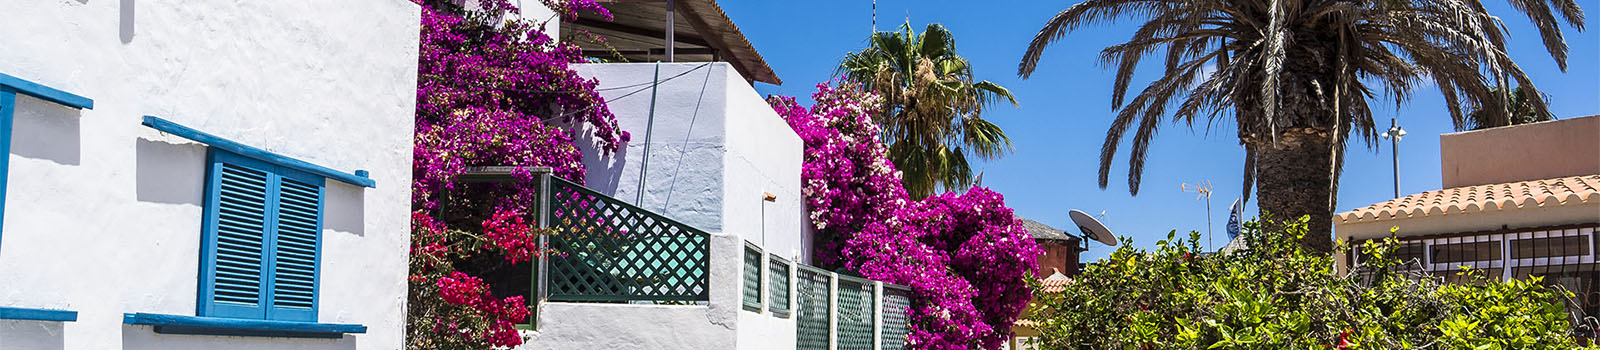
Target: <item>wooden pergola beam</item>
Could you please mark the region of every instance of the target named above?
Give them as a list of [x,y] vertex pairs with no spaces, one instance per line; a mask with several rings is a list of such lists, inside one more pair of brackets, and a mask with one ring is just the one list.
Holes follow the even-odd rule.
[[[698,12],[694,7],[686,5],[684,1],[679,1],[675,3],[679,10],[685,11],[687,17],[691,26],[695,31],[703,36],[708,34],[715,33],[708,24],[703,21],[699,20],[703,14]],[[729,52],[729,44],[723,41],[720,35],[710,35],[713,40],[709,40],[709,46],[720,52]],[[747,83],[753,83],[755,76],[742,64],[730,64],[740,75],[746,79]]]
[[[571,21],[572,24],[600,29],[654,38],[659,38],[664,35],[664,31],[621,24],[585,18],[580,18]],[[676,42],[693,45],[709,47],[715,47],[706,40],[698,36],[694,36],[679,34],[674,38]],[[689,21],[693,24],[697,21]]]

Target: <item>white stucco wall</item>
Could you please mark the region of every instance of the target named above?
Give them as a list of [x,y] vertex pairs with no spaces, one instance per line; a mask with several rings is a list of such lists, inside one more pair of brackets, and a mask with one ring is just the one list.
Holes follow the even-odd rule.
[[[722,232],[724,168],[727,108],[726,95],[728,75],[737,75],[727,64],[675,63],[660,65],[660,84],[656,92],[654,122],[649,141],[650,162],[645,177],[645,197],[637,205],[709,232]],[[580,64],[574,66],[581,76],[597,79],[608,107],[616,116],[620,129],[632,133],[632,141],[615,153],[607,155],[600,152],[594,138],[589,137],[586,125],[577,141],[587,168],[586,186],[608,195],[632,203],[637,199],[652,104],[650,85],[656,75],[654,63],[632,63],[628,64]]]
[[[403,346],[416,55],[419,6],[404,0],[214,2],[156,2],[140,0],[79,0],[57,1],[0,0],[0,71],[94,99],[95,109],[80,111],[19,95],[11,155],[6,210],[0,241],[0,306],[67,309],[79,312],[77,322],[0,321],[0,349],[397,349]],[[369,170],[378,188],[361,188],[335,181],[327,182],[319,303],[319,322],[365,324],[369,333],[328,340],[229,337],[155,334],[150,327],[123,325],[123,314],[135,312],[194,315],[196,308],[205,146],[140,126],[142,115],[154,115],[239,142],[342,171]]]
[[[743,241],[755,243],[767,251],[792,260],[802,256],[804,214],[800,196],[801,140],[732,67],[725,63],[660,63],[645,63],[576,65],[579,74],[596,79],[611,111],[616,115],[621,129],[632,133],[632,141],[615,154],[601,155],[589,134],[581,135],[578,142],[588,168],[586,186],[632,203],[637,196],[652,105],[650,84],[657,76],[662,81],[655,92],[653,130],[649,131],[650,158],[641,206],[738,243],[735,249],[713,252],[713,269],[730,269],[735,273],[724,279],[713,273],[712,309],[720,308],[717,293],[732,293],[728,302],[737,320],[737,348],[770,349],[793,347],[795,334],[793,318],[774,318],[769,314],[744,311],[740,308],[740,272]],[[604,316],[622,312],[665,312],[648,308],[625,311],[629,306],[617,306],[604,310],[590,310],[588,305],[563,304],[545,309],[541,328],[538,343],[575,345],[572,339],[587,339],[558,323],[571,322],[585,326],[630,318]],[[686,325],[658,322],[652,325],[625,325],[632,332],[671,336],[673,327],[719,325],[715,317]],[[774,202],[763,201],[765,192],[777,196]],[[592,316],[570,316],[563,313],[592,313]],[[729,348],[726,343],[714,348]]]

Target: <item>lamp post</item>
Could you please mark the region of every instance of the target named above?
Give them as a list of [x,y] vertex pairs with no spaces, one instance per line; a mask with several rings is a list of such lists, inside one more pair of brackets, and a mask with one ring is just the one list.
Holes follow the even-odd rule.
[[1400,195],[1398,180],[1398,143],[1406,134],[1405,130],[1397,125],[1396,118],[1391,118],[1391,127],[1384,133],[1380,134],[1382,138],[1391,139],[1391,149],[1393,162],[1394,180],[1394,197],[1399,199]]

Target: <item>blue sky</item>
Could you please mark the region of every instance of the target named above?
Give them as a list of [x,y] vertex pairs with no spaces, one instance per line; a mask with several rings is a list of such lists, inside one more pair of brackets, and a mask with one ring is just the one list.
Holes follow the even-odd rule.
[[[1022,107],[997,106],[985,116],[1002,127],[1014,142],[1015,154],[976,166],[985,173],[984,185],[1004,194],[1008,205],[1021,215],[1076,233],[1067,220],[1067,210],[1080,209],[1093,214],[1107,212],[1102,221],[1119,235],[1131,236],[1136,246],[1151,247],[1170,230],[1206,232],[1206,205],[1193,194],[1180,191],[1180,184],[1210,181],[1214,189],[1211,214],[1216,246],[1223,245],[1227,206],[1241,194],[1243,154],[1231,125],[1209,130],[1167,124],[1153,141],[1139,196],[1129,196],[1126,180],[1127,153],[1118,154],[1108,189],[1099,189],[1096,179],[1099,149],[1114,112],[1110,103],[1112,73],[1097,65],[1098,50],[1126,39],[1134,27],[1132,21],[1079,30],[1047,50],[1037,72],[1027,81],[1016,77],[1016,66],[1028,42],[1049,17],[1077,1],[1006,1],[882,0],[877,3],[878,29],[891,30],[908,19],[916,29],[937,21],[954,32],[959,52],[974,63],[978,77],[1004,85],[1016,94]],[[871,0],[822,0],[799,3],[788,1],[721,1],[721,5],[786,84],[779,86],[757,84],[758,92],[808,98],[816,83],[828,80],[843,54],[863,48],[871,29]],[[1566,27],[1570,69],[1563,74],[1542,47],[1537,34],[1519,12],[1512,11],[1504,1],[1489,0],[1486,5],[1506,22],[1512,36],[1512,56],[1533,78],[1536,85],[1552,96],[1552,110],[1560,118],[1600,114],[1600,38],[1593,27],[1582,33]],[[1439,93],[1428,86],[1397,110],[1392,104],[1373,112],[1384,119],[1396,116],[1409,135],[1400,143],[1400,188],[1403,195],[1440,188],[1439,134],[1454,132]],[[1342,180],[1337,206],[1341,212],[1392,198],[1393,187],[1389,144],[1385,142],[1376,149],[1353,143]],[[1086,261],[1104,257],[1114,249],[1096,245],[1085,256]],[[1133,87],[1134,93],[1156,75],[1152,69],[1144,69]],[[1578,0],[1591,15],[1600,9],[1600,0]],[[1247,215],[1257,211],[1252,200]]]

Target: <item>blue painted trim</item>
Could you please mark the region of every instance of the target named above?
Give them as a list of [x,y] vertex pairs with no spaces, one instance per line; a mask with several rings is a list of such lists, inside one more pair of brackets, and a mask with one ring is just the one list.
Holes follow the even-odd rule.
[[314,338],[340,338],[347,334],[364,334],[367,330],[367,326],[356,324],[335,324],[308,322],[272,321],[189,316],[143,313],[125,313],[123,323],[131,325],[145,325],[154,326],[155,333],[171,334],[216,335],[269,337]]
[[175,135],[206,144],[211,147],[274,164],[280,166],[359,186],[371,188],[375,187],[375,181],[365,176],[367,172],[358,170],[354,174],[342,172],[246,145],[194,129],[154,116],[144,116],[142,124],[148,127],[167,133]]
[[0,319],[19,320],[53,321],[66,322],[72,322],[77,320],[77,312],[64,310],[42,309],[38,309],[14,307],[0,307]]
[[[3,227],[9,168],[9,158],[15,102],[15,93],[8,88],[0,86],[0,227]],[[0,235],[3,235],[3,228],[0,228]]]
[[88,98],[46,86],[2,73],[0,73],[0,86],[34,97],[70,107],[81,109],[93,109],[94,101]]

